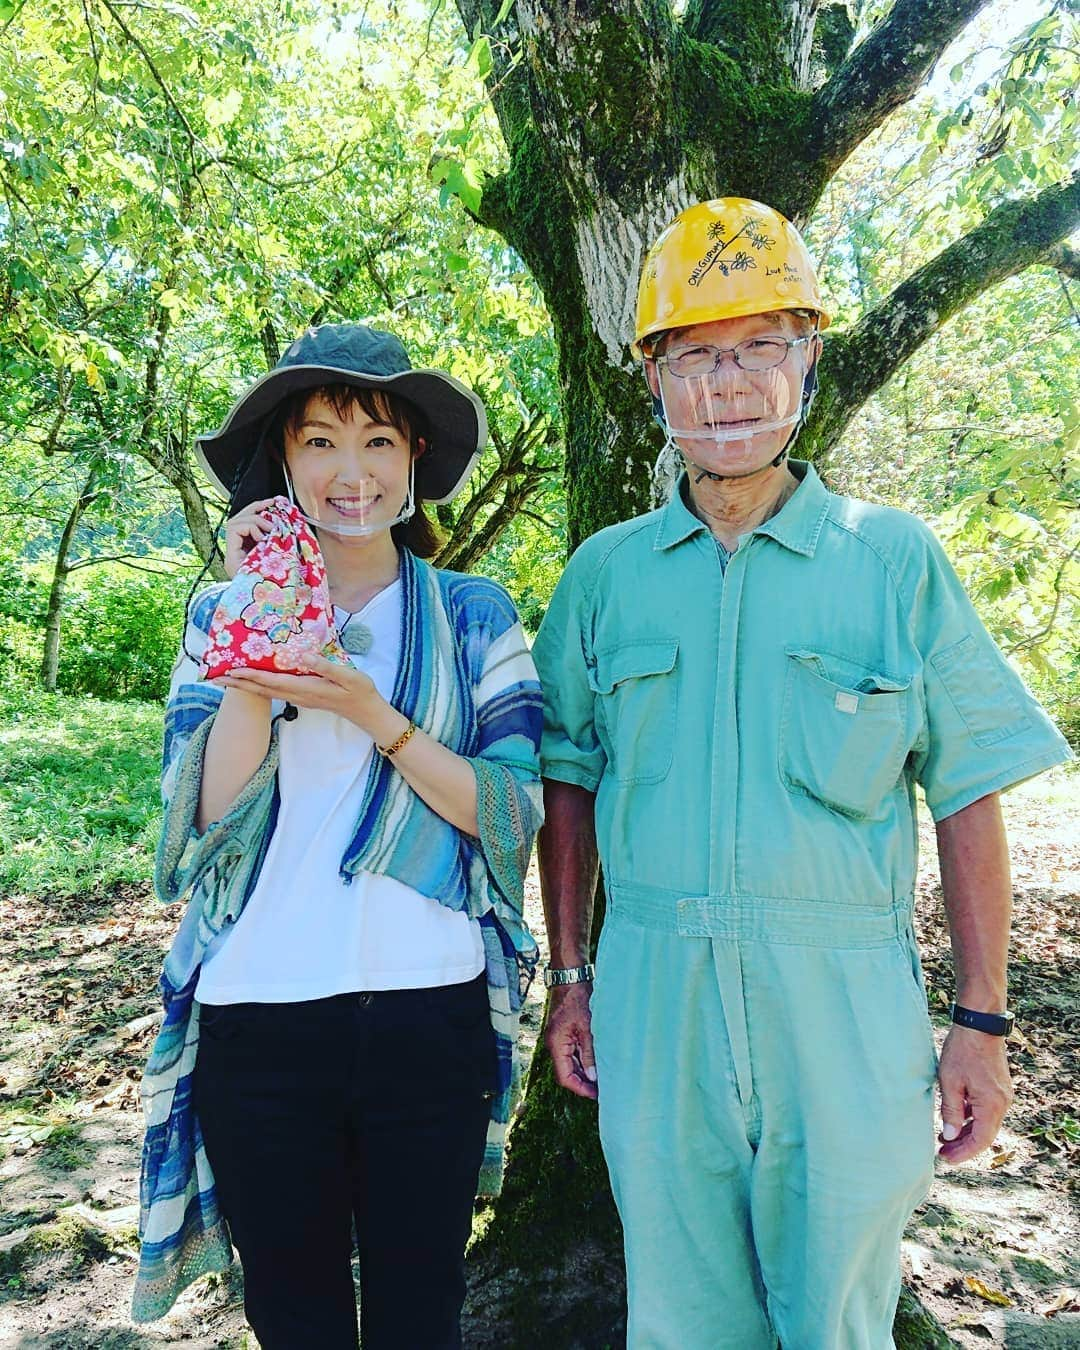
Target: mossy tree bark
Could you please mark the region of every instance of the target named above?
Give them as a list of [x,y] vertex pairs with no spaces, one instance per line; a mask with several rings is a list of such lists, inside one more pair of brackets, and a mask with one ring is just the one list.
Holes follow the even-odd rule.
[[[988,0],[898,0],[857,47],[847,5],[809,0],[690,0],[680,20],[668,0],[517,0],[504,15],[501,0],[456,0],[466,30],[491,34],[494,58],[489,91],[511,158],[507,172],[486,182],[477,218],[515,246],[544,291],[558,347],[566,441],[566,478],[571,548],[600,527],[650,508],[650,470],[661,440],[630,345],[637,278],[647,245],[679,210],[697,200],[734,193],[769,202],[800,225],[809,221],[827,183],[850,153],[924,82],[942,52]],[[616,1270],[617,1229],[600,1162],[591,1107],[554,1092],[542,1057],[533,1071],[524,1118],[517,1124],[506,1190],[473,1265],[478,1270],[530,1265],[498,1344],[523,1344],[530,1324],[550,1346],[609,1342],[617,1330],[618,1291],[606,1301],[601,1280],[568,1297],[563,1281],[582,1266]],[[821,460],[835,445],[853,414],[945,321],[986,289],[1040,259],[1065,267],[1073,260],[1053,251],[1080,220],[1080,178],[1009,202],[905,281],[847,333],[826,343],[818,402],[799,453]],[[546,1297],[540,1269],[561,1270]]]

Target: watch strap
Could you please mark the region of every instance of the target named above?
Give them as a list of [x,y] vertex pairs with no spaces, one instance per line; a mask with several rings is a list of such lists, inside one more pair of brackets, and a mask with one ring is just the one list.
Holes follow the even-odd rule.
[[545,967],[543,973],[544,986],[548,988],[559,986],[590,982],[594,979],[595,969],[593,963],[587,963],[582,966],[570,968],[559,968]]
[[951,1006],[950,1013],[952,1022],[963,1027],[976,1030],[990,1035],[1007,1036],[1011,1033],[1014,1022],[1014,1014],[1008,1011],[1001,1014],[982,1012],[966,1008],[954,1002]]

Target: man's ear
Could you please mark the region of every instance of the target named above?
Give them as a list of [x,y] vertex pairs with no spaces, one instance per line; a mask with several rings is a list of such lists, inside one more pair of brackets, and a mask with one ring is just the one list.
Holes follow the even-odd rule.
[[659,375],[655,360],[652,356],[645,356],[643,360],[643,366],[646,380],[653,398],[657,399],[660,395]]
[[428,443],[425,437],[418,436],[416,439],[416,447],[413,456],[414,460],[419,458],[425,454],[428,448]]
[[823,349],[823,340],[820,333],[815,330],[811,341],[808,345],[808,370],[816,366]]

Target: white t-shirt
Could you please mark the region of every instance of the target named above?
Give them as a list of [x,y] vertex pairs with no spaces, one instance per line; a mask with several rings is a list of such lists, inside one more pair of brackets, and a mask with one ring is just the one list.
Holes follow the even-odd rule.
[[[353,836],[374,747],[370,736],[346,718],[325,711],[300,708],[294,721],[280,723],[279,817],[256,885],[237,922],[209,946],[194,996],[209,1004],[304,1001],[352,991],[427,987],[464,982],[484,970],[484,955],[479,923],[389,877],[361,871],[346,885],[337,870]],[[352,621],[365,623],[374,637],[368,654],[350,659],[370,676],[385,699],[391,696],[400,656],[401,585],[397,581],[376,595]],[[338,612],[339,625],[348,615]]]

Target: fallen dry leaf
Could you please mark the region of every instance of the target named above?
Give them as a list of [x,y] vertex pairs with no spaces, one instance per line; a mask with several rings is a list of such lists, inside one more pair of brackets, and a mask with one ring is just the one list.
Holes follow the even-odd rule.
[[1009,1043],[1018,1045],[1025,1052],[1034,1057],[1035,1053],[1034,1049],[1028,1039],[1015,1023],[1007,1039]]
[[987,1302],[995,1306],[1006,1307],[1014,1306],[1013,1301],[1004,1292],[992,1288],[976,1277],[968,1274],[964,1279],[964,1285],[968,1290]]
[[948,1329],[971,1331],[981,1336],[988,1337],[992,1336],[991,1330],[978,1316],[973,1314],[961,1313],[949,1320]]
[[1040,1315],[1050,1318],[1060,1312],[1067,1311],[1071,1312],[1080,1311],[1080,1293],[1072,1289],[1061,1290],[1050,1303],[1039,1306],[1037,1310]]

